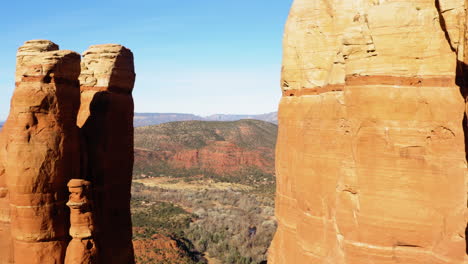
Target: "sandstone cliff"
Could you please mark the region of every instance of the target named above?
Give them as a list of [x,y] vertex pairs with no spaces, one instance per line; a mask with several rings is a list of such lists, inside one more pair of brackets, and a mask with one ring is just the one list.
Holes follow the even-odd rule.
[[373,263],[397,263],[414,264],[445,263],[456,264],[468,262],[465,232],[467,222],[466,131],[464,71],[465,67],[465,2],[458,0],[413,1],[369,0],[365,1],[295,0],[286,26],[282,76],[283,97],[279,109],[279,131],[276,166],[277,179],[276,214],[280,224],[269,252],[269,263],[343,263],[350,264]]
[[[130,198],[129,193],[133,160],[133,128],[132,123],[133,103],[130,95],[125,95],[125,99],[116,101],[107,100],[104,108],[98,101],[96,109],[103,110],[110,108],[126,122],[118,122],[110,138],[122,144],[106,153],[113,158],[99,159],[94,156],[100,146],[109,142],[96,141],[88,136],[91,130],[77,127],[77,116],[87,122],[93,119],[94,109],[88,110],[86,98],[82,98],[80,115],[80,75],[90,74],[80,67],[81,56],[73,51],[60,50],[55,43],[45,40],[33,40],[20,47],[17,54],[16,87],[11,103],[10,114],[0,134],[0,237],[0,263],[30,264],[67,263],[101,263],[133,263],[133,248],[131,244],[131,226],[129,204]],[[126,50],[127,59],[120,64],[108,63],[110,56],[95,58],[95,65],[105,65],[106,72],[94,75],[105,85],[106,80],[112,80],[113,87],[131,89],[134,81],[133,58],[130,51],[118,45],[104,45],[104,47],[119,47]],[[112,116],[102,116],[101,123],[112,122]],[[113,173],[116,181],[109,182],[109,173]],[[107,256],[111,250],[118,252],[111,257]],[[97,205],[92,207],[90,196]],[[90,112],[92,116],[88,117],[83,112]],[[113,228],[114,235],[109,233],[109,228]],[[125,120],[122,113],[128,114]],[[69,230],[73,240],[70,242]],[[93,214],[97,215],[95,223]],[[70,188],[70,197],[67,182]]]

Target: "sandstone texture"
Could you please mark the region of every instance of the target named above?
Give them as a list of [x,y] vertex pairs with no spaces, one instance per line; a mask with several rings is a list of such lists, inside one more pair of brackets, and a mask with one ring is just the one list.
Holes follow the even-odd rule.
[[92,46],[83,53],[80,78],[81,104],[77,121],[82,133],[83,159],[82,157],[83,178],[91,181],[94,187],[94,203],[96,224],[99,228],[98,232],[99,255],[100,263],[134,263],[130,209],[130,193],[133,165],[133,102],[132,93],[135,77],[132,51],[120,45],[107,44]]
[[[123,93],[130,93],[134,81],[133,58],[130,51],[118,45],[101,45],[109,54],[94,58],[93,65],[104,66],[90,71],[83,70],[79,53],[59,49],[58,45],[48,40],[31,40],[20,47],[17,54],[16,87],[11,103],[10,114],[0,133],[0,263],[16,264],[133,263],[133,248],[131,242],[131,223],[129,213],[131,175],[133,160],[133,129],[132,124],[133,102]],[[78,127],[77,116],[82,117],[87,126],[97,116],[101,125],[114,123],[115,117],[99,114],[108,109],[120,117],[113,127],[102,128],[98,133],[99,138],[89,136],[92,130]],[[94,76],[99,84],[108,85],[97,93],[81,99],[81,109],[86,109],[79,113],[81,90],[93,90],[93,86],[85,87],[79,83],[84,75],[89,82]],[[116,100],[106,97],[107,89],[125,98]],[[102,151],[113,158],[102,159],[95,154]],[[105,150],[100,147],[117,141],[117,146]],[[108,142],[101,133],[109,133]],[[119,50],[125,50],[125,56],[120,56]],[[89,109],[90,103],[95,103],[96,108]],[[98,100],[104,98],[105,106]],[[90,113],[89,118],[83,112]],[[114,234],[108,234],[111,228]],[[114,256],[108,256],[112,250]],[[114,180],[109,179],[111,173]],[[131,68],[131,74],[126,72]]]
[[366,263],[391,264],[455,264],[468,263],[466,234],[467,220],[467,172],[465,135],[467,130],[465,108],[465,41],[465,2],[457,0],[420,0],[416,1],[372,0],[361,1],[295,0],[286,26],[281,86],[283,93],[279,108],[279,131],[276,158],[277,187],[276,210],[279,227],[271,246],[268,263],[329,263],[358,264]]

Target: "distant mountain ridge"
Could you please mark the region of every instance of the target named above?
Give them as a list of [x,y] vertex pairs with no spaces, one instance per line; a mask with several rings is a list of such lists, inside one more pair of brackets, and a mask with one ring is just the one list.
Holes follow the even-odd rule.
[[277,125],[259,120],[244,119],[237,121],[188,121],[170,122],[158,125],[135,128],[135,164],[134,177],[140,177],[146,175],[158,176],[159,174],[172,175],[195,175],[206,174],[227,175],[255,168],[259,172],[270,175],[274,174],[274,154],[277,132]]
[[134,120],[134,126],[137,127],[145,126],[156,125],[169,122],[182,121],[236,121],[244,119],[254,119],[268,122],[272,123],[277,124],[277,112],[273,112],[269,113],[256,115],[248,115],[226,114],[216,114],[204,117],[192,114],[178,113],[135,113]]
[[[236,121],[244,119],[252,119],[264,121],[272,123],[277,125],[277,112],[273,112],[269,113],[256,115],[248,115],[226,114],[216,114],[204,117],[192,114],[180,113],[134,113],[134,126],[137,127],[145,126],[156,125],[169,122],[182,121]],[[0,120],[0,129],[2,128],[5,122]]]

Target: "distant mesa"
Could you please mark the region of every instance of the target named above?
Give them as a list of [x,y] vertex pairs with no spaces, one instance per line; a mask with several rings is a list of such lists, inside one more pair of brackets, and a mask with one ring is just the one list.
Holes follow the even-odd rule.
[[203,117],[198,115],[191,114],[177,113],[135,113],[134,122],[134,126],[136,127],[154,125],[170,122],[181,121],[189,121],[193,120],[206,121],[235,121],[243,119],[253,119],[260,120],[272,123],[277,124],[277,112],[272,112],[264,114],[256,115],[248,115],[226,114],[217,114]]
[[243,171],[248,170],[252,173],[274,174],[274,156],[277,131],[277,125],[265,121],[244,119],[245,120],[216,122],[208,121],[185,121],[171,122],[152,126],[140,127],[135,128],[135,160],[134,173],[135,177],[168,176],[180,175],[191,176],[203,175],[212,177],[221,176],[228,177],[232,175],[238,176]]

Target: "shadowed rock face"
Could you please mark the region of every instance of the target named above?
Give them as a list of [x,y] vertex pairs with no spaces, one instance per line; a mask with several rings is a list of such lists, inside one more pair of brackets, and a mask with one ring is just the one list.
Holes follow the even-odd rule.
[[98,232],[99,256],[102,263],[133,263],[133,254],[130,209],[130,190],[133,166],[133,99],[131,94],[135,78],[133,62],[133,55],[131,51],[120,45],[96,45],[90,47],[83,55],[80,78],[81,90],[81,104],[78,121],[83,137],[83,146],[86,154],[83,158],[83,177],[94,184],[95,209],[96,223],[99,228]]
[[[133,103],[131,92],[135,78],[132,52],[119,45],[94,45],[86,52],[80,67],[80,55],[71,51],[58,50],[58,45],[46,40],[27,41],[17,52],[16,88],[11,103],[10,115],[0,134],[0,237],[0,263],[30,264],[85,263],[133,263],[133,248],[131,243],[130,190],[133,161]],[[82,122],[76,122],[79,115]],[[80,95],[80,78],[82,82]]]
[[279,131],[276,160],[277,182],[276,214],[280,224],[269,252],[269,263],[337,263],[350,264],[373,263],[409,263],[413,264],[444,263],[456,264],[467,263],[465,228],[467,224],[467,190],[464,112],[464,81],[465,18],[464,1],[424,0],[418,1],[330,1],[295,0],[286,26],[282,78],[283,97],[279,109]]

